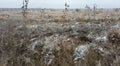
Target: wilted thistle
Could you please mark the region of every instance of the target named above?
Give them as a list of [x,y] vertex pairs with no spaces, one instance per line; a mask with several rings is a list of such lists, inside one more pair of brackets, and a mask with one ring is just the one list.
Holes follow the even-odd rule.
[[40,13],[40,17],[43,21],[43,18],[45,14],[45,9],[41,9],[40,11],[41,15]]
[[68,5],[66,2],[64,6],[65,6],[64,12],[63,10],[64,14],[64,16],[68,21],[67,17],[67,14],[69,5]]
[[66,3],[65,4],[65,14],[67,14],[69,5]]
[[23,0],[22,13],[24,18],[27,18],[27,14],[28,6],[28,1],[30,0]]

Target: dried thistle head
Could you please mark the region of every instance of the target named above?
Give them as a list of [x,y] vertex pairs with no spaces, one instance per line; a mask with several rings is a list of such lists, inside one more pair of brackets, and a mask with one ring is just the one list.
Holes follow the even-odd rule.
[[27,18],[25,17],[27,17],[27,13],[28,5],[29,0],[23,0],[22,11],[23,17]]

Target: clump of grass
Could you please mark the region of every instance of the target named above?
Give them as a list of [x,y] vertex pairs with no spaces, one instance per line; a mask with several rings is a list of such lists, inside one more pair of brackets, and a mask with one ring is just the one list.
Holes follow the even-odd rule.
[[62,66],[74,66],[73,57],[74,47],[75,49],[76,44],[73,43],[76,41],[67,41],[63,42],[60,46],[61,49],[58,51],[56,51],[54,50],[55,59],[53,61],[50,66],[55,66],[53,65]]
[[94,48],[95,47],[91,47],[89,50],[89,52],[86,56],[86,65],[89,66],[96,66],[98,61],[100,60],[100,57],[99,50]]
[[64,16],[59,17],[61,18],[55,18],[49,21],[50,22],[70,22],[70,19],[67,20]]
[[115,44],[119,44],[120,42],[120,31],[118,30],[113,30],[109,32],[108,37],[109,41]]
[[92,19],[88,18],[88,19],[77,17],[76,20],[78,22],[92,22],[96,20]]
[[77,17],[76,20],[78,22],[89,22],[89,19],[88,19]]
[[[26,29],[23,29],[26,27],[17,28],[20,24],[20,22],[18,26],[17,23],[18,22],[10,22],[8,23],[4,24],[6,25],[2,24],[0,26],[1,27],[3,28],[0,30],[0,39],[1,37],[0,41],[1,39],[0,43],[1,41],[0,49],[2,49],[2,56],[4,59],[5,60],[3,61],[1,61],[2,59],[0,61],[0,65],[2,66],[6,65],[4,66],[14,66],[19,65],[20,66],[24,66],[24,61],[23,57],[24,59],[23,55],[26,51],[26,45],[27,43],[26,42],[30,43],[29,42],[28,40],[27,42],[28,37],[26,31],[25,33]],[[2,64],[2,62],[4,62],[6,63]],[[23,44],[21,41],[22,38]]]

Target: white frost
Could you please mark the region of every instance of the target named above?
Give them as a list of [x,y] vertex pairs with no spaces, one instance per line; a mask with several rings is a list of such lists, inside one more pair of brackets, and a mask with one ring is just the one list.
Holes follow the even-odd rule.
[[79,59],[84,59],[85,56],[88,51],[88,50],[90,46],[91,45],[81,45],[77,47],[76,48],[74,54],[74,58],[75,56],[74,61],[77,61]]
[[99,36],[98,38],[97,36],[95,40],[98,42],[101,41],[101,42],[105,42],[106,43],[108,39],[107,36]]

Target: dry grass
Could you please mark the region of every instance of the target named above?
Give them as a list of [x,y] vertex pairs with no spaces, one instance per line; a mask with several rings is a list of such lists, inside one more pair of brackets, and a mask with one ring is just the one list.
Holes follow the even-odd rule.
[[[28,15],[27,13],[28,19],[35,20],[38,22],[53,22],[51,21],[56,22],[74,22],[72,21],[79,22],[86,22],[99,21],[103,22],[110,21],[119,21],[119,17],[120,19],[119,14],[120,14],[118,10],[117,14],[116,16],[116,12],[113,10],[112,9],[107,11],[108,10],[100,9],[98,10],[96,10],[96,18],[94,19],[93,13],[91,10],[90,14],[90,18],[89,20],[87,13],[89,12],[85,10],[75,11],[77,10],[70,10],[67,12],[67,16],[65,16],[65,13],[64,15],[63,10],[44,10],[44,12],[41,17],[41,14],[42,12],[38,10],[39,11],[28,11]],[[3,20],[8,18],[9,16],[9,19],[13,19],[22,20],[23,18],[21,11],[15,11],[17,12],[9,11],[4,11],[6,12],[2,11],[4,12],[0,12],[0,19],[4,19]],[[17,15],[14,15],[15,14]]]
[[[80,14],[75,16],[75,22],[82,22],[80,23],[75,23],[71,22],[71,19],[66,20],[62,13],[62,11],[56,11],[58,10],[53,11],[45,10],[47,11],[47,15],[44,15],[43,20],[42,22],[42,19],[40,19],[40,15],[39,12],[33,13],[35,12],[29,12],[31,13],[27,15],[29,16],[26,24],[24,24],[22,19],[22,15],[13,12],[12,14],[8,13],[9,16],[10,14],[10,18],[6,20],[6,16],[1,16],[0,19],[0,66],[80,66],[119,66],[120,62],[119,57],[120,53],[119,51],[120,47],[119,42],[120,44],[120,31],[118,30],[111,30],[109,27],[109,25],[105,26],[107,27],[108,41],[106,44],[101,42],[96,43],[97,46],[92,45],[91,43],[96,40],[94,36],[93,39],[87,37],[90,32],[90,31],[96,34],[100,34],[100,36],[103,31],[104,33],[104,26],[99,26],[95,24],[92,24],[93,27],[89,27],[86,22],[92,22],[97,21],[100,23],[104,21],[105,22],[110,20],[111,21],[110,23],[112,26],[112,22],[116,19],[101,19],[95,20],[91,19],[91,20],[82,17],[84,12],[80,11],[77,11],[77,14]],[[75,62],[74,64],[74,52],[76,47],[80,45],[84,45],[86,44],[90,45],[90,49],[89,49],[87,54],[85,55],[84,59],[79,59],[76,64]],[[54,42],[56,38],[56,34],[58,38],[59,37],[62,36],[62,38],[64,37],[68,37],[66,38],[61,40],[59,44],[57,45],[61,48],[59,50],[54,47],[54,48],[50,50],[45,48],[45,37],[51,41],[48,43],[51,47],[53,40]],[[46,61],[49,61],[45,59],[47,55],[50,56],[50,55],[54,55],[55,56],[52,61],[49,65],[47,65]],[[38,40],[40,40],[35,47],[35,48],[36,49],[32,50],[28,47],[34,42]],[[33,25],[31,24],[35,24],[39,25],[39,22],[41,25],[36,28],[31,29],[25,26],[29,25],[27,24]],[[99,48],[100,47],[101,47],[102,47],[104,51],[103,53]],[[76,29],[77,34],[73,34]],[[47,53],[52,50],[52,54]],[[52,35],[55,39],[51,39],[51,37]],[[102,11],[101,13],[97,13],[99,14],[103,14]],[[44,23],[44,22],[48,22],[47,21],[51,23]],[[57,44],[58,41],[57,40],[55,44]],[[57,38],[59,41],[60,39]],[[98,17],[97,14],[96,17]],[[48,60],[49,58],[49,57],[47,58]],[[12,15],[15,14],[17,15]]]

